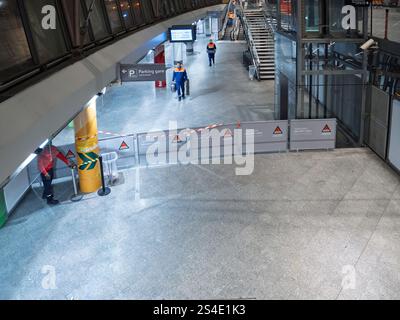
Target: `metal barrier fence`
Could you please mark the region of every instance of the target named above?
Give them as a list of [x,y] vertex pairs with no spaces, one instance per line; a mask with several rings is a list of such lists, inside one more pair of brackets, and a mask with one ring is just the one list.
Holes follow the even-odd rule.
[[[188,153],[192,152],[197,148],[198,159],[201,163],[200,155],[214,157],[226,154],[230,150],[235,153],[234,144],[235,130],[239,129],[243,130],[235,137],[241,140],[241,148],[243,155],[247,152],[246,148],[249,140],[254,142],[253,153],[264,153],[303,150],[334,149],[336,142],[336,119],[312,119],[308,120],[283,120],[247,122],[232,124],[218,124],[190,129],[181,129],[116,136],[99,139],[99,145],[102,154],[116,152],[118,156],[117,165],[119,169],[126,169],[135,167],[139,165],[149,165],[146,158],[150,150],[160,160],[159,164],[173,164],[177,162],[177,158],[173,154],[185,148]],[[71,176],[70,170],[59,160],[55,169],[57,179]],[[76,155],[74,143],[58,147],[67,157],[76,162]],[[40,174],[35,163],[30,163],[28,171],[30,181],[34,181]],[[250,130],[254,130],[253,137],[249,135]]]
[[305,120],[290,120],[290,151],[328,149],[335,149],[336,143],[337,119],[309,119]]
[[[181,129],[116,136],[99,139],[99,145],[102,154],[116,152],[118,156],[117,165],[118,169],[126,169],[133,168],[139,165],[149,165],[146,158],[150,150],[159,160],[159,164],[173,164],[177,162],[177,157],[173,154],[185,148],[188,153],[193,152],[196,147],[199,162],[207,159],[201,159],[200,155],[214,157],[226,154],[232,150],[232,154],[237,151],[234,145],[235,131],[241,128],[240,134],[236,133],[236,139],[241,139],[241,151],[244,155],[247,151],[247,145],[250,140],[254,142],[254,153],[262,153],[325,149],[334,149],[336,142],[336,119],[311,119],[309,120],[287,120],[247,122],[232,124],[218,124],[190,129]],[[56,179],[71,177],[70,169],[58,160],[55,172]],[[36,161],[32,161],[28,166],[27,173],[30,183],[36,181],[40,175]],[[57,146],[68,158],[76,162],[75,144],[69,144],[61,146]],[[253,136],[249,135],[250,130],[254,131]]]
[[[309,120],[271,121],[248,122],[224,125],[222,124],[212,125],[205,128],[169,130],[157,132],[135,134],[111,137],[100,139],[99,143],[102,154],[113,152],[118,154],[117,166],[119,170],[145,165],[173,164],[178,162],[175,152],[182,150],[188,154],[195,154],[199,163],[205,163],[212,158],[229,155],[256,153],[286,152],[290,151],[325,149],[334,149],[336,142],[336,119],[313,119]],[[41,183],[40,173],[37,167],[37,161],[34,157],[31,162],[16,175],[4,188],[4,194],[8,212],[12,210],[18,202],[32,185]],[[71,170],[58,160],[55,170],[55,179],[72,179]],[[62,146],[57,146],[67,157],[76,162],[76,155],[74,143]],[[147,157],[150,152],[161,157],[159,163],[149,163]],[[187,162],[192,162],[196,160],[189,157]]]
[[[142,133],[137,135],[139,163],[149,165],[147,155],[154,155],[155,161],[150,164],[172,164],[178,161],[176,154],[178,150],[185,151],[192,155],[191,162],[196,162],[203,163],[212,158],[237,154],[245,154],[251,152],[257,153],[278,152],[288,151],[288,121],[264,121],[262,122],[248,122],[224,125],[222,124],[210,126],[203,128],[168,130],[148,133]],[[249,140],[252,145],[252,150],[248,150],[249,144]]]
[[[117,166],[121,169],[126,169],[134,167],[137,165],[136,145],[136,135],[132,134],[133,135],[117,136],[99,139],[99,146],[102,154],[114,152],[118,154]],[[71,177],[70,169],[61,161],[57,161],[55,169],[55,179],[67,178]],[[75,148],[75,144],[69,144],[56,147],[69,159],[77,163],[77,156]],[[36,161],[32,161],[28,167],[28,172],[29,180],[33,183],[40,175]]]

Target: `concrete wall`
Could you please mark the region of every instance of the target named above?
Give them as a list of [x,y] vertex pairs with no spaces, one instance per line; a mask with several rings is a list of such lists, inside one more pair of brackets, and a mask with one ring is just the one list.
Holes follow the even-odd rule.
[[127,37],[52,75],[0,104],[0,184],[4,182],[33,151],[44,141],[61,128],[70,120],[78,114],[91,98],[116,78],[116,65],[121,61],[134,61],[139,59],[157,44],[157,39],[163,39],[168,28],[177,24],[190,24],[205,16],[209,10],[223,10],[223,4],[197,10],[181,15],[147,28]]

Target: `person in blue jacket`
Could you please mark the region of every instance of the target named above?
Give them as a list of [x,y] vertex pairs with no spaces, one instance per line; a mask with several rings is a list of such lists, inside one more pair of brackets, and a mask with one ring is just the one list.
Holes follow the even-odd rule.
[[173,77],[172,81],[175,82],[179,101],[186,98],[185,97],[185,83],[188,79],[187,73],[181,62],[178,62],[176,67],[174,70]]

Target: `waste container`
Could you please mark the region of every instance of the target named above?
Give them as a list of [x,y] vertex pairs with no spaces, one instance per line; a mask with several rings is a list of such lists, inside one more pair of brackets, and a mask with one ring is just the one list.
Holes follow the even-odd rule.
[[114,185],[118,180],[119,176],[118,169],[117,165],[118,155],[115,151],[110,153],[102,154],[103,160],[103,170],[105,181],[108,185]]
[[249,65],[249,76],[250,80],[254,80],[254,79],[256,75],[256,67],[253,65]]

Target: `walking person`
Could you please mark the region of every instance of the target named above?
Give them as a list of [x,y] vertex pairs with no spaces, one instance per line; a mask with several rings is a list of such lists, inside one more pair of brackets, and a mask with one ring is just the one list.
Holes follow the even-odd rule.
[[209,66],[212,67],[212,65],[215,65],[215,56],[217,49],[216,44],[212,41],[214,40],[210,39],[209,44],[207,46],[207,51],[209,59]]
[[47,204],[52,205],[58,205],[60,201],[54,199],[54,195],[52,186],[52,182],[54,178],[54,169],[56,166],[56,162],[58,158],[71,168],[75,168],[75,164],[67,159],[62,152],[61,152],[54,146],[47,146],[43,149],[39,148],[34,152],[38,155],[38,168],[41,174],[41,178],[43,182],[44,188],[42,198],[47,200]]
[[185,93],[185,82],[188,81],[187,71],[186,70],[181,62],[178,62],[176,68],[174,69],[173,78],[172,80],[175,84],[178,96],[179,101],[186,98]]

